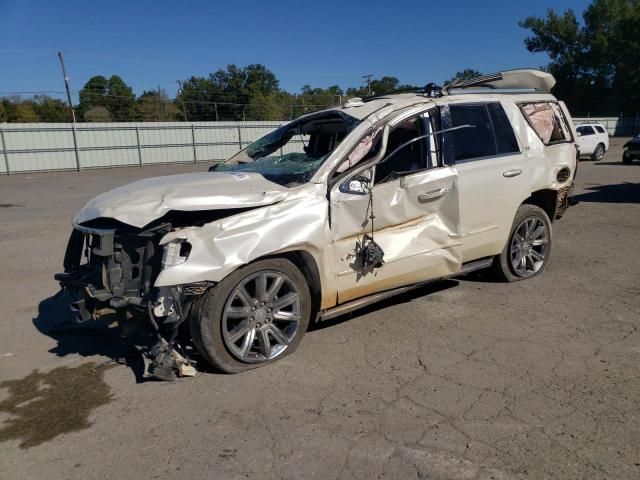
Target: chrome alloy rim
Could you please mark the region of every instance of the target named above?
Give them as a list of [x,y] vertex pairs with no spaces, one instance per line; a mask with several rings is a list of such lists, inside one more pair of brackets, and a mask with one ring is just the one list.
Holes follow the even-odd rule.
[[225,346],[237,359],[250,363],[260,363],[273,359],[284,352],[295,336],[301,319],[301,302],[299,293],[290,278],[282,272],[270,270],[263,270],[250,275],[241,281],[234,289],[228,298],[223,312],[222,330]]
[[601,160],[603,158],[604,154],[604,148],[600,145],[599,145],[596,147],[595,156],[597,160]]
[[544,222],[540,219],[536,217],[530,217],[525,219],[517,226],[512,237],[510,247],[510,257],[513,270],[520,277],[528,277],[533,275],[541,269],[546,259],[549,240],[549,232]]

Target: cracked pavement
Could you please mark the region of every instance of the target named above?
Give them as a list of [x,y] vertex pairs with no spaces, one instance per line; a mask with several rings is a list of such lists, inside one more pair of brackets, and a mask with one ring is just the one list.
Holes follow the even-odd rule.
[[[270,366],[237,375],[203,374],[173,383],[137,383],[133,370],[122,364],[103,372],[112,400],[90,411],[90,427],[66,433],[31,448],[21,448],[18,438],[0,444],[0,475],[3,479],[126,478],[296,478],[349,479],[393,478],[466,479],[554,478],[640,479],[640,252],[640,164],[625,166],[620,163],[622,139],[612,139],[612,148],[602,162],[581,161],[575,193],[578,202],[555,226],[552,260],[544,275],[514,284],[493,283],[479,275],[438,283],[324,324],[307,333],[298,351]],[[122,356],[122,349],[105,336],[85,330],[62,333],[49,332],[41,322],[49,303],[40,304],[58,291],[52,275],[60,269],[73,214],[90,196],[141,177],[196,170],[190,165],[68,173],[23,175],[0,179],[0,204],[13,205],[0,210],[0,248],[3,253],[0,288],[0,381],[25,378],[36,369],[47,372],[57,367],[109,362]],[[0,402],[9,394],[0,389]],[[69,401],[78,401],[70,390]],[[10,418],[0,413],[0,422]]]

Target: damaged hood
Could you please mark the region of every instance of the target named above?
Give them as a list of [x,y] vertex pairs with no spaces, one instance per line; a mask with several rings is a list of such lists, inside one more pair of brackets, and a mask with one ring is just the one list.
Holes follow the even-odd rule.
[[101,217],[110,218],[137,227],[142,227],[164,215],[171,210],[182,211],[197,211],[265,206],[278,202],[286,197],[287,188],[267,180],[261,174],[246,172],[201,172],[196,173],[150,178],[135,182],[115,189],[97,196],[87,203],[74,219],[74,223],[78,224]]

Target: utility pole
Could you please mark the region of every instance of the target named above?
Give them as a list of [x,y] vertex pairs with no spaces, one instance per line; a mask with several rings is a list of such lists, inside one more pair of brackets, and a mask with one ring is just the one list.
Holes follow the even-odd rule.
[[162,115],[162,119],[165,119],[165,110],[164,105],[162,101],[162,91],[160,85],[158,85],[157,87],[158,113],[157,119],[160,123],[161,119],[161,115]]
[[185,103],[184,100],[182,93],[183,93],[183,89],[182,82],[181,80],[178,80],[174,83],[178,83],[179,89],[180,97],[183,109],[183,114],[185,122],[187,122],[188,121]]
[[370,74],[367,74],[362,76],[363,79],[367,79],[366,80],[368,91],[369,96],[371,96],[371,77],[374,75]]
[[62,51],[59,51],[58,54],[62,70],[64,80],[65,84],[67,98],[69,110],[71,114],[72,121],[75,125],[76,119],[75,114],[72,103],[70,92],[70,87],[69,78],[67,75],[63,57]]
[[70,92],[70,86],[69,79],[67,75],[63,57],[62,51],[58,51],[58,56],[60,61],[65,84],[67,98],[68,104],[72,119],[72,129],[71,127],[75,158],[76,162],[76,167],[77,171],[81,171],[80,155],[79,151],[78,140],[76,130],[76,119],[75,114],[72,103]]

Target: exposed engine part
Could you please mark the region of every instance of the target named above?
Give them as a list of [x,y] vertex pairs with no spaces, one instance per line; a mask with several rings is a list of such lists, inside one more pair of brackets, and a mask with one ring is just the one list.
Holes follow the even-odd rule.
[[122,335],[135,334],[145,330],[150,342],[147,352],[151,360],[149,372],[152,377],[164,380],[171,380],[177,376],[192,376],[196,373],[190,361],[175,350],[177,337],[181,326],[188,316],[194,300],[211,286],[211,282],[200,282],[190,285],[156,288],[152,286],[160,268],[164,249],[158,244],[159,238],[172,227],[164,224],[142,231],[127,227],[105,228],[95,228],[83,227],[74,229],[68,245],[65,260],[65,273],[55,275],[63,289],[67,290],[74,299],[72,307],[78,323],[108,317],[113,319],[113,326],[119,326]]
[[380,246],[375,242],[371,236],[365,234],[361,243],[359,243],[359,250],[357,253],[360,259],[362,265],[365,270],[371,268],[380,268],[384,262],[384,252]]
[[148,372],[155,379],[166,381],[174,381],[177,377],[194,377],[196,374],[196,370],[188,359],[184,357],[165,341],[161,339],[152,349],[150,353],[153,359]]

